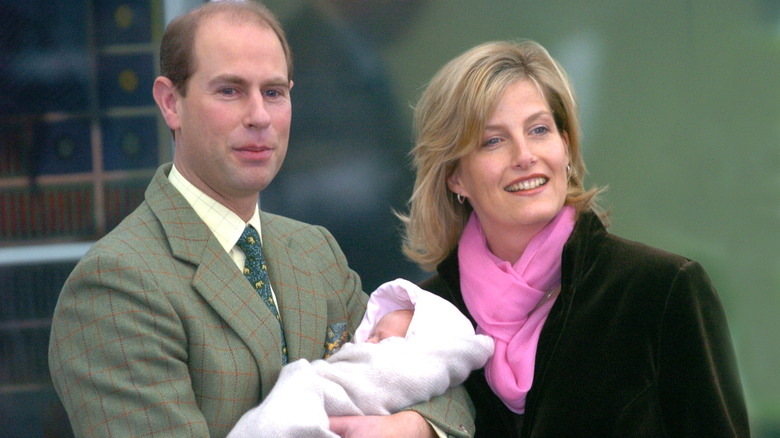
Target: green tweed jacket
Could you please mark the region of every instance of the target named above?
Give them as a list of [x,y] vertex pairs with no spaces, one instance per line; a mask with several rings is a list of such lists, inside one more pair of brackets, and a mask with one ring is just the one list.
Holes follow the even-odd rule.
[[[49,354],[50,368],[54,384],[72,423],[76,436],[103,437],[111,436],[224,437],[245,411],[258,404],[272,389],[281,368],[279,329],[274,317],[212,233],[167,178],[171,164],[160,167],[145,193],[145,201],[109,234],[95,244],[80,261],[64,285],[53,318]],[[335,339],[346,340],[362,319],[367,298],[357,275],[349,269],[339,246],[326,229],[261,212],[264,253],[282,317],[290,360],[323,358]],[[452,435],[467,436],[473,434],[472,408],[461,386],[443,396],[413,408]]]

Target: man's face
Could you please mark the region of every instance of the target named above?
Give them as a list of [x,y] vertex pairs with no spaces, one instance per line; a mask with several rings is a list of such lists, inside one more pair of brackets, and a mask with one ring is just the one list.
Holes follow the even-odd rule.
[[273,179],[282,165],[287,149],[291,119],[291,101],[286,58],[277,36],[272,30],[254,22],[233,22],[220,15],[205,20],[198,29],[194,46],[195,68],[187,86],[186,97],[174,90],[175,114],[166,117],[169,127],[174,130],[176,143],[174,161],[178,170],[195,186],[237,213],[241,205],[255,205],[258,195]]

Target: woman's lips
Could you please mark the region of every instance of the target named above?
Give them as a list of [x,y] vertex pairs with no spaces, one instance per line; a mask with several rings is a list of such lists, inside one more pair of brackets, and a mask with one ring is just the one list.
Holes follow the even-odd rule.
[[537,176],[517,182],[506,187],[504,190],[508,192],[519,192],[532,190],[536,188],[540,187],[546,184],[549,180],[548,178],[541,176]]

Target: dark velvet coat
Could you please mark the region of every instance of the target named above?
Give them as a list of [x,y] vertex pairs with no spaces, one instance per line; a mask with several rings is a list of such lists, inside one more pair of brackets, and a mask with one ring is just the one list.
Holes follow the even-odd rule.
[[[477,437],[749,437],[748,419],[731,340],[722,306],[707,275],[697,262],[609,234],[596,215],[589,212],[581,215],[563,251],[561,291],[540,334],[532,388],[528,394],[525,415],[517,415],[508,410],[487,385],[483,370],[475,371],[465,384],[477,410]],[[423,282],[422,286],[452,302],[473,321],[461,296],[457,249],[438,266],[438,274]]]

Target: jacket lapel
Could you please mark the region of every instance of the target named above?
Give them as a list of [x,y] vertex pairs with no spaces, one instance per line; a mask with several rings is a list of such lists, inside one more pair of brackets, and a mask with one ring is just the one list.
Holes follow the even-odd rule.
[[163,226],[174,256],[197,266],[192,282],[193,287],[211,307],[245,343],[255,357],[261,377],[263,398],[269,392],[276,380],[281,367],[281,336],[277,320],[205,224],[167,179],[170,168],[168,164],[160,168],[146,193],[146,200]]
[[[328,321],[327,304],[321,294],[317,294],[301,281],[301,277],[308,278],[313,275],[320,275],[314,269],[310,269],[310,258],[303,249],[297,247],[292,235],[297,231],[291,225],[292,223],[277,216],[261,212],[263,248],[272,285],[282,317],[290,362],[302,358],[311,360],[320,358],[323,350]],[[311,351],[321,352],[317,357],[312,357]]]
[[263,397],[267,395],[275,382],[282,366],[281,357],[281,335],[279,325],[275,317],[232,260],[212,235],[205,248],[198,268],[193,279],[193,286],[210,305],[227,323],[230,327],[246,344],[256,359],[260,372]]

